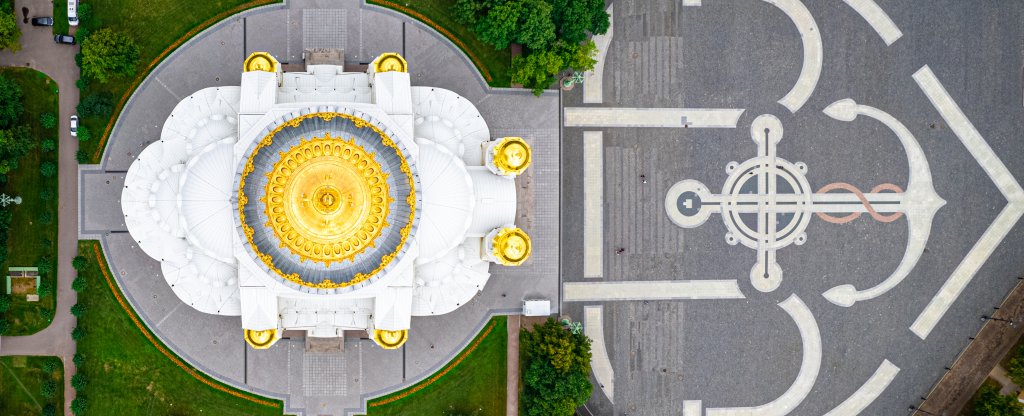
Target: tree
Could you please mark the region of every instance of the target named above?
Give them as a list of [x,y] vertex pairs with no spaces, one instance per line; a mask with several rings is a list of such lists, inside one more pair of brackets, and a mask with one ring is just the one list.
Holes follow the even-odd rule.
[[20,50],[21,46],[19,42],[21,33],[17,25],[17,19],[13,11],[13,7],[6,6],[0,14],[0,49],[7,49],[13,52]]
[[0,129],[6,129],[12,127],[23,112],[23,100],[22,102],[23,93],[21,87],[11,79],[0,76]]
[[40,386],[40,394],[43,398],[48,399],[53,398],[55,395],[57,390],[57,386],[55,381],[47,379],[42,382]]
[[[41,297],[45,297],[53,295],[53,286],[47,281],[42,281],[37,288],[37,294]],[[43,309],[43,311],[47,311],[50,309]]]
[[80,272],[85,269],[89,265],[88,260],[85,256],[78,255],[73,258],[72,262],[72,266],[75,270]]
[[9,296],[5,295],[0,295],[0,313],[7,312],[9,309],[11,305],[11,300]]
[[139,58],[139,48],[133,39],[129,36],[109,28],[103,28],[93,32],[81,42],[82,63],[81,68],[82,75],[90,77],[102,83],[106,83],[111,78],[118,76],[129,76],[135,74],[136,64]]
[[1020,416],[1024,410],[1024,404],[1020,403],[1014,396],[1004,396],[1000,394],[998,388],[990,385],[983,385],[980,389],[978,398],[975,402],[974,409],[974,414],[978,416]]
[[520,16],[519,28],[516,32],[516,42],[520,43],[532,50],[541,50],[547,48],[548,45],[555,40],[555,25],[552,19],[552,6],[543,0],[525,0],[522,5],[527,11]]
[[53,113],[47,112],[40,115],[40,124],[43,128],[48,129],[54,129],[57,125],[57,121],[56,117]]
[[40,174],[44,177],[50,177],[54,176],[57,172],[57,166],[51,161],[44,161],[40,166]]
[[554,24],[558,29],[558,38],[572,44],[577,44],[587,39],[588,34],[602,34],[607,32],[610,24],[609,17],[605,9],[604,0],[551,0],[553,8],[552,15]]
[[522,399],[524,413],[528,416],[568,416],[574,414],[576,408],[586,403],[592,392],[593,387],[589,381],[590,351],[590,341],[585,336],[568,331],[552,319],[548,319],[544,324],[535,325],[532,332],[525,330],[521,331],[520,340],[524,383]]
[[84,361],[84,356],[81,354],[76,352],[73,357],[73,364],[74,364],[76,368],[80,368],[83,365]]
[[73,340],[78,341],[82,339],[86,335],[86,331],[81,327],[76,326],[72,331],[71,335]]
[[456,0],[452,10],[454,16],[457,22],[470,28],[474,27],[479,19],[480,14],[484,11],[484,3],[479,0]]
[[44,201],[49,201],[53,199],[55,195],[53,189],[49,188],[45,188],[41,190],[39,194],[39,198]]
[[35,144],[27,127],[23,126],[19,126],[5,130],[0,130],[0,174],[6,174],[14,170],[18,167],[18,160],[34,148]]
[[86,164],[90,162],[90,158],[88,153],[83,149],[78,149],[76,152],[76,161],[80,164]]
[[48,225],[52,224],[53,220],[53,215],[50,211],[45,211],[40,214],[39,215],[38,221],[42,224],[44,225]]
[[87,287],[87,280],[82,276],[80,275],[74,279],[72,283],[72,289],[76,292],[80,292],[84,291]]
[[99,93],[94,93],[87,96],[78,104],[77,109],[80,116],[87,117],[105,117],[110,116],[113,112],[114,102],[111,94],[103,92]]
[[45,275],[50,273],[54,271],[54,266],[52,262],[49,257],[45,256],[38,258],[36,265],[39,275]]
[[55,150],[56,150],[56,141],[52,138],[47,138],[42,141],[41,145],[41,149],[45,152],[51,152]]
[[0,318],[0,335],[3,335],[7,333],[10,328],[10,323],[4,318]]
[[72,387],[78,390],[82,389],[88,384],[85,376],[81,373],[76,373],[71,379],[71,383]]
[[539,96],[549,85],[555,81],[555,75],[562,70],[564,61],[560,55],[554,51],[548,50],[535,51],[526,56],[518,56],[513,59],[511,69],[511,82],[518,84],[522,84],[524,87],[532,89],[534,94]]
[[84,396],[79,395],[72,401],[71,405],[71,409],[74,414],[77,415],[84,413],[88,407],[86,399]]
[[79,318],[83,316],[86,312],[87,311],[87,307],[85,305],[80,303],[77,303],[71,307],[70,311],[72,315]]
[[1007,372],[1012,381],[1019,386],[1024,384],[1024,346],[1021,346],[1015,351],[1014,355],[1009,362],[1007,366]]
[[493,45],[499,50],[507,48],[514,38],[520,16],[525,12],[522,1],[510,1],[492,8],[478,21],[475,29],[481,41]]
[[48,403],[43,406],[42,412],[43,416],[55,416],[56,414],[56,407],[53,403]]
[[561,44],[556,47],[556,51],[562,59],[564,67],[580,72],[589,71],[593,69],[597,62],[595,57],[597,53],[597,48],[595,43],[590,39],[578,44]]
[[51,373],[57,370],[60,366],[60,360],[56,358],[52,358],[44,361],[42,368],[46,373]]
[[87,126],[80,125],[77,132],[77,137],[80,142],[85,142],[89,141],[91,137],[91,133],[90,132],[86,127]]

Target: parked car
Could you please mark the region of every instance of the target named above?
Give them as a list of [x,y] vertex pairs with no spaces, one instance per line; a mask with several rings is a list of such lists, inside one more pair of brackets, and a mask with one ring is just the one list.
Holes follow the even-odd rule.
[[67,35],[55,35],[54,38],[55,42],[61,44],[75,45],[75,39],[73,36]]
[[51,17],[33,17],[31,21],[32,26],[53,26],[54,22]]
[[70,26],[78,26],[79,20],[77,14],[77,0],[68,0],[67,4],[67,8],[68,22]]
[[77,137],[78,124],[78,119],[77,115],[72,115],[70,119],[70,132],[73,137]]

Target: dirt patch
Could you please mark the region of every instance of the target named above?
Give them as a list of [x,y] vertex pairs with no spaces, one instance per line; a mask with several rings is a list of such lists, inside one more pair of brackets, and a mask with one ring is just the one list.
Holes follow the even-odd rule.
[[520,319],[520,329],[526,329],[532,331],[534,325],[538,324],[542,324],[547,321],[548,317],[544,316],[538,317],[532,317],[522,316]]
[[21,295],[36,294],[36,286],[35,284],[36,280],[35,276],[30,278],[11,278],[11,285],[12,295]]

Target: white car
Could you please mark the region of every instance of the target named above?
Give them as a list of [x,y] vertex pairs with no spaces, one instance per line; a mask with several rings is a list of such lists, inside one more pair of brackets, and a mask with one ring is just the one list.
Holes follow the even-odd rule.
[[70,26],[78,26],[79,20],[77,14],[77,0],[68,0],[67,4],[67,8],[68,22]]
[[77,137],[77,133],[79,122],[77,115],[72,115],[70,119],[70,132],[73,137]]

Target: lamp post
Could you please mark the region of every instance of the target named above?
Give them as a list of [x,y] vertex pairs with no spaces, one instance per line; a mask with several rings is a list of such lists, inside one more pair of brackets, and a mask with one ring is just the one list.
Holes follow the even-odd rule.
[[13,203],[13,204],[18,205],[22,202],[21,196],[16,196],[12,197],[4,193],[0,195],[0,205],[5,208],[9,205]]
[[935,416],[939,416],[939,415],[926,411],[915,406],[911,405],[908,409],[909,410],[913,413],[915,412],[919,412],[923,413],[927,415]]
[[982,321],[992,320],[996,321],[1007,322],[1011,327],[1015,326],[1016,322],[1013,321],[1013,320],[1001,318],[992,317],[987,315],[982,315],[981,318]]

